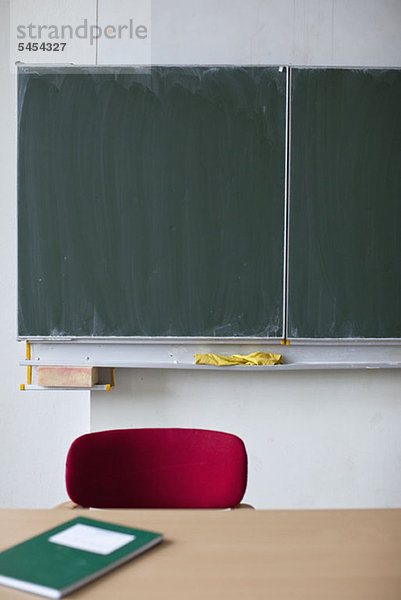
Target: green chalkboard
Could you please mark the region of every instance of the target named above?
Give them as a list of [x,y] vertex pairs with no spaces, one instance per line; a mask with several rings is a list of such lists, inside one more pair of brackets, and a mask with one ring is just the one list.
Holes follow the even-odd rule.
[[289,271],[289,336],[320,338],[372,337],[376,338],[401,337],[401,72],[396,70],[292,69],[292,130]]
[[253,336],[280,337],[283,333],[283,311],[282,306],[285,137],[285,73],[273,67],[152,67],[149,71],[113,69],[106,73],[84,68],[23,68],[19,75],[18,203],[19,237],[19,336]]

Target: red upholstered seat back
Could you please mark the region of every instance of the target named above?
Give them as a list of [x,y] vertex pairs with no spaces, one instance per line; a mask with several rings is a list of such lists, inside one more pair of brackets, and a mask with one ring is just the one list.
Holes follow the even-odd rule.
[[240,438],[231,434],[214,431],[194,429],[125,429],[86,434],[76,439],[69,450],[66,467],[66,487],[71,500],[84,507],[111,508],[226,508],[235,506],[240,502],[245,492],[247,479],[247,457],[244,444]]

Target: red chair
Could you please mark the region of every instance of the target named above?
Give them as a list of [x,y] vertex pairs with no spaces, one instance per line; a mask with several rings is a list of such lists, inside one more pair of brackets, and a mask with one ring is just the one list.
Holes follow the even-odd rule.
[[72,501],[83,507],[104,508],[231,508],[239,504],[245,492],[247,480],[247,456],[244,444],[240,438],[231,434],[209,430],[172,428],[174,429],[129,429],[105,431],[83,435],[74,441],[68,453],[66,467],[66,485],[68,494]]

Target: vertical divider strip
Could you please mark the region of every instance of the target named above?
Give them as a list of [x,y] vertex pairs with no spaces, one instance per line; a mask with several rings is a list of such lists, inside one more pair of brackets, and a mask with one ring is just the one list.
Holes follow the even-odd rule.
[[290,208],[290,177],[291,155],[291,68],[288,64],[286,67],[286,105],[285,128],[285,159],[284,182],[284,245],[283,268],[283,332],[284,344],[288,336],[288,303],[289,281],[289,230]]

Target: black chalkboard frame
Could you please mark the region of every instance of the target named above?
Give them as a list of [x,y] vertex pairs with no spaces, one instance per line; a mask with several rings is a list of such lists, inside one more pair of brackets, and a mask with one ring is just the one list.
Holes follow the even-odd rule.
[[[291,233],[285,225],[283,233],[286,241],[285,248],[285,259],[283,263],[284,272],[283,293],[283,336],[271,337],[267,340],[273,343],[288,339],[293,343],[303,343],[303,342],[336,344],[360,342],[373,342],[395,344],[399,342],[400,337],[394,336],[380,337],[338,336],[321,337],[313,336],[291,336],[288,312],[289,276],[289,254]],[[291,155],[291,135],[292,131],[291,122],[291,105],[287,87],[287,105],[286,142],[287,146],[286,163],[286,180],[285,191],[287,195],[284,208],[285,214],[284,221],[288,226],[291,210],[291,183],[289,175]],[[217,342],[227,342],[231,340],[240,343],[262,342],[264,338],[247,337],[191,336],[172,336],[177,343],[184,343],[190,339],[193,340]],[[89,336],[91,339],[106,340],[127,338],[139,341],[152,340],[168,341],[173,339],[169,336]],[[44,336],[40,335],[20,334],[17,339],[56,340],[87,339],[88,336],[80,336],[68,335],[62,336],[54,335]],[[292,69],[322,69],[322,67],[309,67],[285,67],[287,75],[287,80],[291,78]],[[326,70],[334,69],[351,70],[355,69],[343,67],[323,67]],[[383,70],[400,71],[392,67],[384,67]],[[362,70],[359,66],[357,70],[367,71],[372,69],[365,66]],[[26,69],[26,67],[20,67],[20,70]]]

